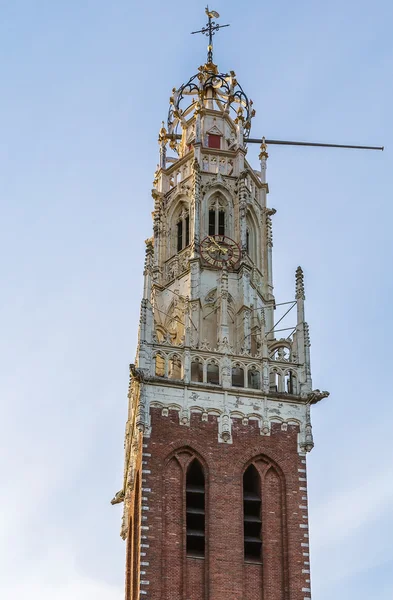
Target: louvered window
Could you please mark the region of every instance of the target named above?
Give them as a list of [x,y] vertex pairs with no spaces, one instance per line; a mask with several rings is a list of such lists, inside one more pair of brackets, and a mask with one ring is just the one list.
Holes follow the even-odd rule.
[[186,483],[186,522],[187,544],[187,555],[190,556],[204,557],[205,551],[205,480],[203,470],[198,460],[194,459],[187,470]]
[[246,561],[261,562],[262,545],[261,528],[262,523],[261,518],[261,503],[260,480],[259,474],[254,466],[250,465],[244,474],[243,479],[244,522],[244,556]]

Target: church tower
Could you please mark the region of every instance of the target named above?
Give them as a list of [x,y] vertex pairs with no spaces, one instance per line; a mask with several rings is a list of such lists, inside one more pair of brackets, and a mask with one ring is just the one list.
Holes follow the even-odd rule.
[[125,441],[124,486],[112,502],[125,502],[121,534],[126,541],[126,600],[309,600],[311,596],[307,498],[306,454],[314,447],[309,408],[328,394],[312,388],[309,328],[305,320],[303,271],[296,269],[293,300],[285,309],[294,307],[292,327],[283,332],[273,291],[272,252],[272,217],[276,211],[268,206],[267,147],[262,142],[258,164],[252,167],[245,158],[254,110],[233,71],[221,73],[213,61],[211,44],[207,61],[187,83],[171,92],[168,120],[159,133],[159,163],[153,183],[153,236],[147,240],[136,364],[130,365],[129,408]]

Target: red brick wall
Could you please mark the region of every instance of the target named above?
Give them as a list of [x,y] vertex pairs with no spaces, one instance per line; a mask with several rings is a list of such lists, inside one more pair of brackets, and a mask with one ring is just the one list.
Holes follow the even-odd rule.
[[[169,410],[169,417],[162,416],[160,409],[151,409],[152,431],[150,438],[144,438],[142,472],[142,524],[146,539],[142,540],[141,549],[144,553],[140,589],[140,600],[302,600],[310,597],[309,585],[308,546],[307,511],[306,488],[305,459],[297,454],[298,426],[290,425],[284,431],[278,423],[272,424],[271,436],[262,436],[255,420],[244,426],[240,419],[232,422],[232,444],[219,443],[217,418],[211,415],[206,423],[199,414],[192,414],[190,427],[180,425],[178,412]],[[206,497],[206,550],[204,559],[186,557],[185,478],[187,466],[196,456],[204,468]],[[263,565],[244,562],[243,530],[243,472],[252,462],[261,476]]]

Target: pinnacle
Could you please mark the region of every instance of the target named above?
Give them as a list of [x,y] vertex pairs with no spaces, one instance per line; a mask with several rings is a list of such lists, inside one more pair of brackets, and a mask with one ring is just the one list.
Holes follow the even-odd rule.
[[296,271],[296,299],[305,299],[304,278],[303,271],[302,269],[299,265]]

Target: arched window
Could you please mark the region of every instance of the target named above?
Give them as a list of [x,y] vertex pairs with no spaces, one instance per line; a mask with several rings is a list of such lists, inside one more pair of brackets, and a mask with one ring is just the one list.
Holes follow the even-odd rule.
[[226,231],[225,223],[226,219],[226,215],[224,206],[222,201],[219,196],[216,196],[210,204],[209,210],[208,233],[210,235],[225,235]]
[[182,366],[181,359],[179,355],[174,355],[169,359],[169,363],[168,374],[169,379],[181,379],[182,377]]
[[271,370],[269,377],[270,383],[269,387],[270,391],[275,392],[282,392],[284,391],[283,386],[283,375],[274,369],[272,372]]
[[198,358],[196,358],[192,360],[191,367],[191,381],[199,382],[203,382],[203,365],[202,361]]
[[243,476],[243,492],[244,514],[244,557],[246,561],[261,562],[262,539],[261,536],[261,517],[262,513],[261,508],[261,488],[260,477],[258,472],[254,465],[250,465],[245,472]]
[[202,467],[198,460],[194,459],[188,468],[186,478],[186,535],[187,543],[186,547],[188,556],[196,556],[203,557],[205,552],[205,480]]
[[258,370],[257,370],[255,366],[253,366],[248,369],[248,388],[255,389],[260,389],[260,374]]
[[246,234],[246,250],[247,254],[250,254],[250,233],[248,228],[247,227]]
[[238,364],[237,364],[232,367],[232,386],[235,387],[244,387],[244,369]]
[[219,385],[220,381],[219,380],[219,366],[215,362],[211,362],[207,364],[207,383],[209,383]]
[[165,361],[164,357],[160,354],[155,355],[155,375],[158,377],[165,377]]
[[297,392],[297,387],[296,376],[291,372],[293,371],[289,371],[285,374],[284,385],[284,391],[290,394],[296,394]]
[[183,249],[188,246],[190,242],[189,235],[189,214],[187,210],[183,209],[181,213],[177,222],[177,252],[179,252]]

